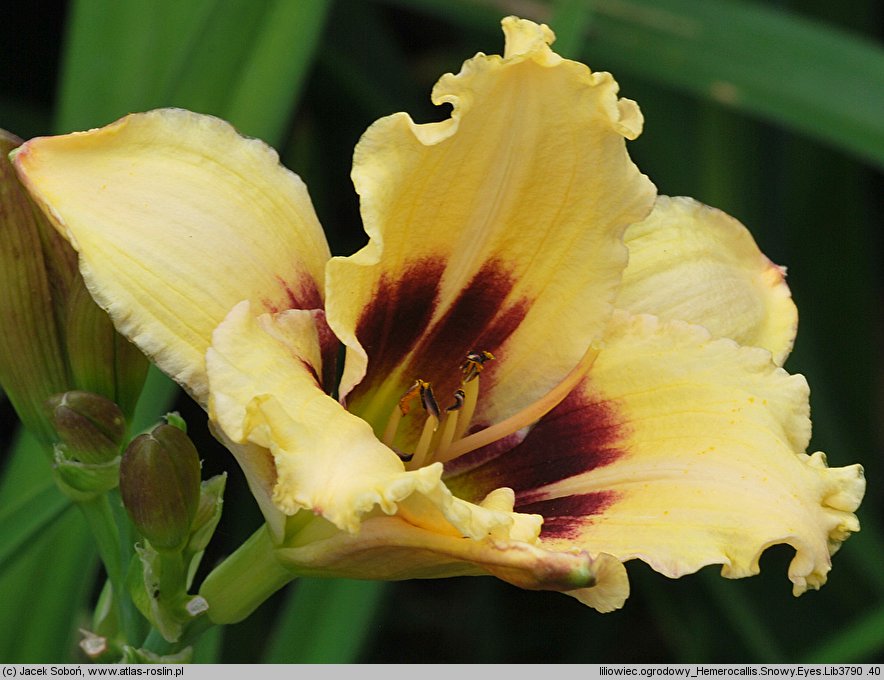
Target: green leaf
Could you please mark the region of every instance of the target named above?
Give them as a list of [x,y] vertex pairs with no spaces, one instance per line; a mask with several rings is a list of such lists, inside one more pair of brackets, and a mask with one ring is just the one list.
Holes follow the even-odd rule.
[[832,638],[811,648],[803,659],[806,663],[835,663],[842,664],[846,663],[875,662],[880,658],[880,652],[884,645],[884,606],[879,605],[870,612],[855,619],[846,626],[842,626]]
[[[769,6],[735,0],[592,0],[593,14],[582,54],[592,66],[657,81],[675,89],[718,102],[802,132],[884,167],[884,60],[884,49],[867,39]],[[489,4],[460,0],[387,0],[393,4],[416,6],[470,28],[498,21],[505,12]],[[527,4],[524,17],[547,22],[555,18],[545,3]]]
[[549,24],[556,34],[555,50],[564,57],[575,58],[582,50],[584,39],[590,27],[593,12],[596,4],[594,0],[552,0],[552,13],[549,20]]
[[223,640],[224,628],[216,626],[203,633],[193,645],[194,655],[192,659],[193,663],[219,663]]
[[302,0],[298,2],[274,0],[264,15],[260,28],[223,115],[229,121],[240,128],[243,133],[257,135],[277,143],[282,139],[284,131],[311,66],[330,4],[329,0]]
[[[13,535],[16,528],[3,521],[4,552],[8,549],[5,543],[8,536],[18,540],[19,548],[0,572],[0,632],[0,657],[8,662],[58,662],[75,660],[74,652],[77,633],[76,620],[79,615],[85,614],[86,600],[93,584],[96,562],[96,553],[79,512],[57,512],[58,504],[70,505],[56,489],[49,487],[58,496],[53,500],[46,489],[51,476],[47,458],[34,438],[27,433],[17,439],[0,485],[0,507],[7,508],[3,518],[11,518],[7,512],[19,517],[26,506],[33,509],[41,516],[33,523],[29,537]],[[44,500],[48,507],[42,511],[32,506],[36,499]]]
[[28,494],[10,505],[6,505],[0,515],[0,534],[4,537],[0,547],[0,575],[18,557],[27,549],[28,544],[40,535],[71,506],[70,500],[61,494],[51,479],[47,477],[46,482],[28,490]]
[[280,615],[264,663],[354,663],[368,638],[377,607],[384,595],[386,584],[381,582],[334,579],[310,579],[304,578],[290,586],[288,599]]
[[31,543],[28,552],[0,577],[0,591],[4,607],[0,613],[0,629],[8,631],[0,640],[0,656],[5,662],[36,663],[81,661],[75,645],[79,637],[78,622],[86,620],[89,596],[93,585],[97,559],[88,532],[78,512],[69,511]]
[[174,46],[187,43],[182,39],[190,33],[201,17],[214,3],[208,0],[180,3],[169,0],[156,0],[152,2],[116,2],[112,0],[81,0],[72,4],[68,21],[66,46],[63,54],[58,107],[56,114],[56,129],[64,132],[102,125],[130,112],[154,106],[159,91],[177,62],[185,57]]
[[652,78],[680,90],[705,97],[835,144],[884,166],[884,118],[879,114],[884,108],[884,50],[866,39],[765,5],[729,0],[610,0],[598,2],[593,34],[587,43],[587,53],[605,56],[605,67]]
[[706,569],[699,575],[720,612],[750,653],[753,660],[774,663],[786,663],[788,660],[778,641],[777,636],[756,605],[751,599],[745,597],[738,589],[738,584],[724,580],[718,573]]

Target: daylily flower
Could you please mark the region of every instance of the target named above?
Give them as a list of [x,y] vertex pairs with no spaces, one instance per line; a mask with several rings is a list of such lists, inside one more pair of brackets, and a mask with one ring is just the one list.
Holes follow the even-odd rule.
[[861,467],[827,468],[823,453],[806,454],[810,432],[807,382],[780,368],[792,346],[798,319],[781,269],[763,256],[741,223],[689,199],[660,197],[627,156],[624,140],[637,137],[644,121],[635,102],[619,98],[613,77],[554,54],[549,28],[511,17],[503,21],[507,49],[502,57],[479,54],[436,84],[432,101],[454,106],[448,121],[418,125],[402,112],[376,121],[357,144],[352,173],[370,243],[352,257],[331,257],[305,187],[263,142],[243,138],[221,120],[176,109],[130,115],[103,129],[29,141],[13,157],[30,192],[79,253],[81,270],[93,295],[124,333],[207,409],[215,433],[235,455],[267,520],[266,538],[281,563],[293,573],[389,579],[491,574],[522,587],[564,591],[603,612],[620,607],[629,593],[623,561],[639,558],[671,578],[717,563],[728,578],[756,574],[761,551],[784,542],[796,550],[788,572],[796,595],[825,583],[832,553],[858,524],[854,513],[865,491]]

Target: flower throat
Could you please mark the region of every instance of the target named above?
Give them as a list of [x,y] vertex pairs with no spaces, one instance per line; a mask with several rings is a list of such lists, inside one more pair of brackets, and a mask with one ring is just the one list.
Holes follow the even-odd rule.
[[536,401],[506,419],[471,434],[467,433],[477,406],[479,394],[479,377],[487,362],[496,359],[489,351],[470,351],[461,365],[461,387],[453,393],[451,404],[441,409],[429,382],[418,378],[401,397],[390,413],[381,439],[384,444],[391,447],[398,431],[402,418],[411,414],[413,402],[418,401],[426,417],[415,449],[411,453],[396,451],[408,469],[416,469],[434,462],[443,463],[504,438],[537,421],[562,401],[588,372],[598,354],[598,348],[590,346],[576,366],[558,384]]

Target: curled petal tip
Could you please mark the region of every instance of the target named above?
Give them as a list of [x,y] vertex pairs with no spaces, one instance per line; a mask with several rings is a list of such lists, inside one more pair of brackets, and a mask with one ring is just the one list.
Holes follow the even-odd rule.
[[504,58],[509,59],[524,55],[530,55],[551,65],[562,60],[549,47],[555,40],[555,33],[545,24],[540,24],[513,16],[502,19],[501,23],[506,39]]

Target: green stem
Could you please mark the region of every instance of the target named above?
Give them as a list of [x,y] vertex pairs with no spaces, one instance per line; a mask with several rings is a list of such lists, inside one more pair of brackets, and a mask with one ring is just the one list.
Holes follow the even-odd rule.
[[275,550],[267,527],[264,525],[208,575],[199,590],[210,606],[207,615],[210,621],[217,624],[235,623],[243,620],[272,595],[295,578],[294,574],[280,564],[275,555]]
[[118,530],[107,494],[102,493],[89,500],[78,500],[77,505],[83,513],[98,547],[99,553],[112,586],[114,601],[117,608],[121,627],[127,641],[132,643],[139,638],[139,628],[137,615],[133,604],[127,594],[125,568]]
[[159,587],[161,600],[165,602],[167,606],[174,606],[181,597],[186,597],[186,573],[181,552],[173,551],[174,552],[157,551],[159,555],[160,569]]
[[159,655],[163,655],[172,653],[177,650],[177,644],[168,642],[156,628],[152,627],[147,636],[142,644],[142,648],[150,651]]
[[204,615],[189,623],[182,636],[178,641],[171,643],[164,639],[156,628],[152,628],[141,647],[160,656],[172,655],[192,644],[203,634],[216,625]]

